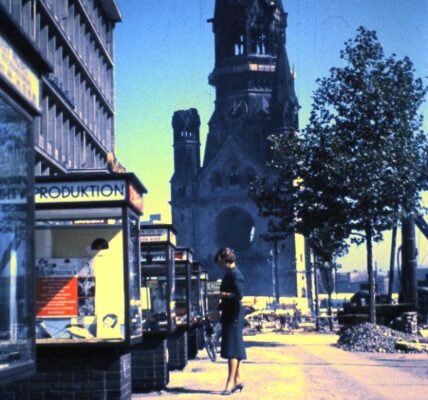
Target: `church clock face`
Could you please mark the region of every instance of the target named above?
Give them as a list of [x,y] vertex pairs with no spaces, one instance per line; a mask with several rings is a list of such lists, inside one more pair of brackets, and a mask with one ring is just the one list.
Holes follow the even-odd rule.
[[242,124],[245,120],[247,116],[248,112],[248,107],[247,102],[243,99],[233,99],[226,102],[223,111],[223,115],[226,122],[230,127],[237,127]]

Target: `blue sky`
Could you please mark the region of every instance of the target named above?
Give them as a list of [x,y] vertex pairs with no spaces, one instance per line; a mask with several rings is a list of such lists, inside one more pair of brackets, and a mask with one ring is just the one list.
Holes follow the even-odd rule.
[[[211,26],[205,21],[213,16],[214,0],[117,0],[124,21],[117,26],[115,36],[116,92],[116,150],[120,161],[128,170],[136,173],[148,188],[149,193],[146,199],[146,215],[161,212],[165,221],[170,221],[169,194],[169,183],[173,170],[173,160],[171,118],[174,111],[191,107],[197,108],[201,117],[201,142],[204,149],[208,120],[213,110],[215,97],[213,88],[208,85],[207,78],[213,67],[214,59],[214,39]],[[299,115],[301,128],[306,125],[311,105],[311,95],[316,87],[315,80],[326,75],[330,67],[340,65],[339,53],[345,41],[355,36],[357,27],[361,25],[376,31],[387,55],[394,53],[401,57],[408,56],[414,62],[417,76],[424,78],[424,82],[428,85],[428,0],[282,0],[288,15],[287,50],[290,61],[297,73],[295,84],[296,92],[302,107]],[[364,263],[364,252],[353,250],[345,261],[348,268]],[[388,262],[389,256],[385,246],[374,250],[381,266]],[[425,103],[423,111],[428,119],[428,109]],[[422,251],[421,257],[428,251],[428,247]]]

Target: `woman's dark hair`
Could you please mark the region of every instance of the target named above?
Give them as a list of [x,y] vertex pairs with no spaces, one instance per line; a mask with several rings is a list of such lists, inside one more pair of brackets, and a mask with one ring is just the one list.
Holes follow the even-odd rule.
[[101,238],[97,238],[92,242],[91,247],[92,250],[101,250],[108,249],[109,247],[108,243],[105,239]]
[[214,262],[217,263],[221,261],[228,263],[234,263],[236,258],[234,253],[232,249],[226,247],[218,250],[214,257]]

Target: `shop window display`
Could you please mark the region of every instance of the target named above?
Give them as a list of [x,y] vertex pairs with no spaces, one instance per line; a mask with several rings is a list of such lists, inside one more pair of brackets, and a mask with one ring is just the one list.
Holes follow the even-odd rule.
[[[149,249],[143,249],[141,254],[142,262],[141,279],[142,277],[141,297],[143,328],[146,331],[161,331],[170,330],[172,322],[175,322],[175,300],[175,294],[173,256],[173,250],[169,249],[169,258],[167,254],[168,249],[164,247],[153,247]],[[173,314],[170,318],[168,314]]]
[[[64,220],[61,225],[51,227],[38,221],[36,240],[37,297],[36,308],[36,339],[59,339],[63,341],[83,339],[99,339],[120,340],[124,339],[125,332],[123,267],[123,259],[122,255],[123,241],[121,226],[68,228]],[[92,244],[97,241],[108,243],[108,247],[100,246],[93,248]]]
[[24,366],[34,362],[34,341],[32,325],[33,321],[33,298],[34,292],[32,288],[33,278],[32,232],[33,222],[32,198],[33,180],[33,169],[31,129],[31,123],[0,96],[0,290],[0,378],[5,374],[9,373],[16,367]]

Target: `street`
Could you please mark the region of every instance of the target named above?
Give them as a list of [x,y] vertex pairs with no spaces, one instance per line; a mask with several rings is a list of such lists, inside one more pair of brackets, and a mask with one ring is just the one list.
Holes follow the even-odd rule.
[[[353,400],[410,399],[415,400],[428,398],[428,354],[410,354],[350,353],[332,346],[338,338],[333,335],[300,334],[288,335],[281,335],[273,333],[245,337],[248,359],[243,366],[243,379],[245,386],[243,392],[231,395],[243,399],[296,399],[333,400],[346,399]],[[203,350],[198,353],[197,359],[191,360],[183,371],[171,373],[170,383],[166,391],[132,395],[134,400],[152,397],[166,399],[207,399],[219,396],[224,385],[227,371],[227,366],[224,359],[212,364]]]

